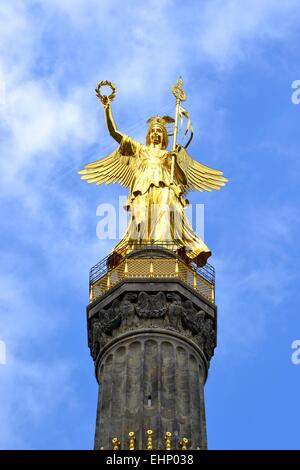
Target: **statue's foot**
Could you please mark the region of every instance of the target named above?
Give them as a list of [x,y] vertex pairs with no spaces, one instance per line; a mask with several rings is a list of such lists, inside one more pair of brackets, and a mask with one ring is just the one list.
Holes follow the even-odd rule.
[[107,260],[107,269],[109,270],[115,267],[119,264],[123,257],[118,253],[114,251],[112,254],[110,254]]
[[196,258],[193,259],[193,261],[195,261],[198,267],[200,267],[204,266],[207,262],[208,259],[211,255],[212,254],[211,251],[206,251],[208,252],[203,252],[199,254]]

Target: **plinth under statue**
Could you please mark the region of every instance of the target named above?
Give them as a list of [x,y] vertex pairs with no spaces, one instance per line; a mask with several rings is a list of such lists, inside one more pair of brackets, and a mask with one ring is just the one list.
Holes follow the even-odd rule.
[[[145,145],[119,131],[113,118],[110,104],[116,93],[115,86],[109,81],[99,82],[96,92],[104,107],[107,126],[110,134],[119,145],[109,156],[86,165],[79,173],[90,183],[118,183],[129,188],[126,208],[130,214],[128,226],[123,238],[108,256],[90,270],[90,303],[87,308],[89,345],[95,364],[99,390],[95,444],[95,449],[203,449],[207,448],[203,388],[216,342],[216,307],[214,301],[214,268],[206,262],[212,252],[193,230],[184,212],[188,202],[186,195],[190,190],[207,191],[221,188],[227,181],[222,172],[208,167],[191,158],[186,149],[190,142],[193,134],[189,113],[180,105],[186,98],[180,78],[172,89],[176,102],[175,118],[155,116],[146,121],[149,125]],[[186,134],[191,133],[186,147],[177,145],[178,123],[187,118]],[[111,96],[103,96],[100,91],[103,85],[111,86]],[[167,149],[169,135],[173,136],[172,150]]]

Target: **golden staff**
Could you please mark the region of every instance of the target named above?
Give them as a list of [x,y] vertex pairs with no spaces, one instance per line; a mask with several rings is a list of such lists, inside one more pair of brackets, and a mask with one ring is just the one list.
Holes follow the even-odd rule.
[[[172,148],[172,152],[175,151],[176,147],[176,143],[178,128],[178,118],[179,114],[180,102],[186,100],[186,95],[183,89],[182,88],[183,84],[183,80],[180,76],[176,84],[172,86],[172,92],[176,99],[175,119],[174,128],[173,141]],[[175,155],[172,155],[171,172],[171,182],[173,185],[174,177],[175,159]]]

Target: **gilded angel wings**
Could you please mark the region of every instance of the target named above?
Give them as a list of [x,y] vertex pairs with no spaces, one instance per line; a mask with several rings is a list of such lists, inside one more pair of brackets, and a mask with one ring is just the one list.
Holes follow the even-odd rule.
[[[89,183],[103,184],[118,183],[123,186],[131,188],[137,169],[134,157],[124,156],[119,147],[107,156],[94,162],[86,164],[84,169],[78,172],[81,176],[81,179],[85,180]],[[227,183],[228,179],[223,176],[223,172],[206,166],[195,160],[190,156],[184,148],[178,146],[178,151],[176,163],[181,171],[175,171],[175,183],[179,184],[185,193],[191,190],[206,191],[210,191],[219,189]]]
[[121,186],[130,187],[133,181],[135,174],[135,168],[130,158],[121,154],[119,146],[117,149],[107,156],[97,161],[86,164],[83,170],[79,171],[78,173],[84,175],[80,177],[90,183],[102,184],[119,183]]
[[181,184],[184,188],[184,191],[187,192],[191,190],[206,191],[218,190],[225,185],[228,180],[227,178],[223,176],[223,172],[204,165],[197,161],[193,159],[183,147],[178,147],[178,153],[177,157],[176,162],[182,171],[184,180]]

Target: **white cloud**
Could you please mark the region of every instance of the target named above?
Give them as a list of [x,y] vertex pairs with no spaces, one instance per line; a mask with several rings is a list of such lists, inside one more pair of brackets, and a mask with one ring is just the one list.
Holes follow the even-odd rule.
[[199,35],[198,46],[209,60],[217,66],[227,69],[230,68],[240,60],[245,58],[251,51],[262,48],[271,41],[284,39],[289,36],[291,30],[296,24],[296,14],[298,7],[298,2],[294,0],[288,0],[284,2],[275,2],[272,0],[229,0],[225,1],[221,0],[214,0],[206,2],[201,13],[201,31]]
[[[110,244],[96,241],[93,226],[87,234],[87,205],[76,192],[70,174],[78,168],[83,160],[94,160],[98,156],[89,154],[91,146],[100,144],[103,155],[111,144],[92,88],[99,79],[106,78],[116,81],[118,92],[114,107],[127,127],[121,130],[142,138],[146,119],[151,113],[173,113],[172,96],[166,107],[165,95],[178,75],[182,74],[188,83],[197,83],[199,67],[221,68],[229,71],[254,50],[261,49],[272,41],[288,37],[295,21],[296,1],[279,2],[262,0],[212,0],[181,5],[177,2],[152,0],[143,3],[114,1],[58,0],[36,1],[15,0],[0,3],[0,80],[5,83],[6,100],[0,109],[0,173],[2,197],[5,202],[16,198],[20,209],[13,212],[2,203],[2,223],[14,225],[8,236],[18,245],[22,243],[23,253],[5,251],[0,280],[0,301],[2,308],[0,339],[6,341],[8,365],[1,367],[0,393],[5,405],[0,407],[0,447],[28,447],[28,422],[42,423],[50,412],[67,403],[71,394],[73,364],[66,359],[36,359],[29,348],[51,343],[51,335],[55,335],[58,313],[49,304],[49,312],[33,301],[43,290],[36,277],[26,270],[26,262],[31,256],[33,269],[42,261],[50,286],[64,286],[67,293],[86,288],[87,299],[87,271],[90,264],[105,255]],[[264,314],[256,305],[253,318],[243,303],[243,295],[259,286],[258,299],[268,292],[270,302],[280,302],[286,281],[284,259],[279,267],[271,263],[269,254],[264,268],[247,270],[248,257],[232,269],[219,259],[218,279],[222,279],[222,326],[225,338],[234,335],[246,343],[254,342],[264,331]],[[195,88],[198,103],[206,100],[205,110],[207,114],[217,92],[211,86]],[[272,219],[265,225],[261,225],[261,238],[276,248],[279,241],[270,238],[269,229]],[[290,221],[285,228],[273,220],[273,233],[288,238]],[[61,329],[71,319],[60,317]],[[253,249],[264,257],[262,246]],[[243,241],[250,244],[253,231]],[[226,118],[222,117],[219,125],[226,126]],[[276,284],[273,275],[275,267],[277,271]],[[16,274],[21,267],[23,276]],[[234,257],[239,258],[236,246]],[[11,264],[19,268],[10,270]]]
[[[42,421],[61,405],[67,407],[73,404],[72,397],[74,363],[65,358],[57,358],[55,350],[51,351],[52,338],[58,324],[58,311],[55,315],[43,306],[37,304],[33,301],[32,286],[29,280],[23,277],[19,277],[13,270],[11,257],[2,257],[0,283],[0,304],[1,340],[5,342],[6,348],[6,364],[0,368],[0,396],[1,400],[0,413],[0,449],[27,448],[32,448],[31,433],[40,426]],[[65,322],[61,319],[60,326]]]
[[[34,449],[34,444],[31,439],[32,435],[40,428],[42,422],[47,420],[59,407],[64,406],[65,410],[73,404],[73,396],[70,377],[73,372],[71,363],[64,361],[42,361],[37,359],[25,360],[9,354],[6,366],[1,367],[0,395],[1,399],[0,416],[0,449]],[[47,428],[43,425],[45,436],[44,442],[47,443]]]
[[288,301],[293,294],[297,280],[299,276],[297,266],[291,263],[290,254],[296,245],[300,222],[300,212],[295,210],[294,206],[285,204],[277,207],[271,206],[257,207],[240,215],[238,227],[234,226],[234,230],[224,230],[220,241],[219,252],[225,254],[214,262],[217,273],[217,295],[216,302],[220,305],[219,314],[219,330],[222,342],[219,346],[219,352],[232,353],[234,345],[238,345],[241,356],[253,351],[254,345],[264,341],[268,333],[266,327],[271,315],[274,319],[282,314],[284,302]]
[[42,170],[47,180],[47,173],[55,166],[59,166],[65,162],[61,159],[67,157],[60,154],[65,145],[70,153],[67,158],[74,168],[75,157],[71,154],[79,147],[93,143],[96,135],[96,123],[94,113],[87,114],[86,94],[81,88],[73,88],[69,90],[69,96],[62,96],[56,88],[51,78],[47,80],[33,80],[22,82],[20,74],[20,83],[16,83],[14,88],[7,92],[4,119],[6,138],[2,143],[1,178],[8,190],[10,185],[15,186],[27,182],[32,185],[32,175],[28,174],[28,170],[38,172],[38,164],[43,166]]
[[28,14],[26,4],[21,0],[16,0],[13,2],[1,2],[0,7],[0,19],[1,23],[0,38],[0,77],[6,81],[8,88],[11,83],[20,79],[20,74],[22,74],[23,78],[27,78],[36,59],[39,50],[41,30],[41,24]]

